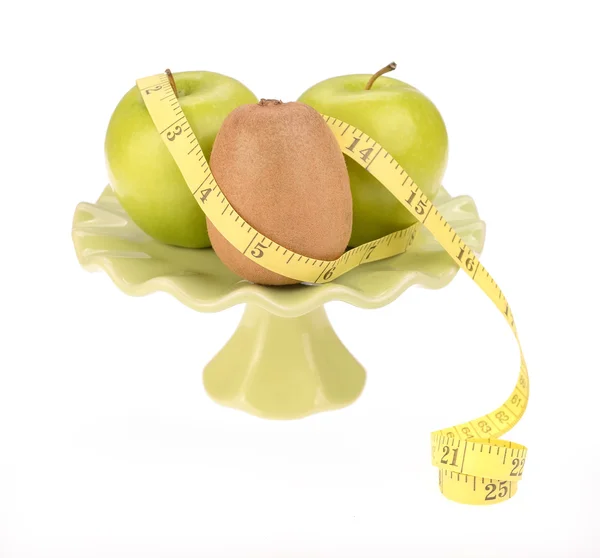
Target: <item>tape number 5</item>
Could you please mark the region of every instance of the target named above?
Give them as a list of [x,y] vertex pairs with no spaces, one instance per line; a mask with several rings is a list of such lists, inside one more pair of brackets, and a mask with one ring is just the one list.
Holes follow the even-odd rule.
[[268,248],[267,246],[259,242],[260,243],[257,243],[255,247],[252,249],[251,254],[254,258],[260,258],[264,256],[264,250]]

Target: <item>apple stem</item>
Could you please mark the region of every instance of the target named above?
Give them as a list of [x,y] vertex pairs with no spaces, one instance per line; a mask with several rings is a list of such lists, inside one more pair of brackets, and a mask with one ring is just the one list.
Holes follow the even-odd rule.
[[365,90],[370,90],[374,82],[382,75],[391,71],[395,70],[397,66],[395,62],[392,62],[374,74],[369,80],[365,87]]
[[171,86],[176,97],[177,98],[178,98],[178,94],[176,84],[172,73],[170,69],[166,69],[165,72],[169,80],[169,82]]

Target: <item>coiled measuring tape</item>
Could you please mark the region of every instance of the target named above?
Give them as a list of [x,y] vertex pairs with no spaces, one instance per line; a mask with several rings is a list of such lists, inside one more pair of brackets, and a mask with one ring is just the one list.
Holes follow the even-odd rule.
[[426,227],[452,258],[484,292],[502,314],[514,334],[520,353],[520,371],[517,383],[507,400],[496,410],[470,421],[431,433],[432,464],[439,469],[439,486],[442,493],[451,500],[472,504],[492,504],[507,500],[516,493],[517,483],[522,477],[527,450],[524,446],[498,438],[515,426],[524,414],[529,396],[529,377],[511,309],[501,290],[473,252],[458,235],[400,165],[387,151],[372,138],[351,125],[331,117],[323,115],[344,154],[352,158],[375,177],[407,208],[417,221],[414,225],[348,251],[334,261],[316,260],[291,251],[264,236],[243,219],[229,203],[215,180],[197,139],[184,114],[168,76],[164,73],[137,80],[137,86],[156,128],[180,170],[188,186],[207,217],[228,241],[249,258],[267,269],[302,282],[315,283],[329,282],[359,265],[402,253],[410,247],[419,225]]

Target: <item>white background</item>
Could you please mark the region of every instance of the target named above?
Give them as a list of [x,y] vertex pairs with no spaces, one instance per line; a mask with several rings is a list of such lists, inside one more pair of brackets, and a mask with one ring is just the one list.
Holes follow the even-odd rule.
[[[496,557],[600,557],[598,465],[598,273],[599,44],[593,2],[301,2],[195,2],[2,3],[0,17],[1,95],[0,304],[0,558],[171,557]],[[441,292],[414,288],[383,310],[366,311],[336,302],[327,307],[336,331],[368,371],[367,388],[357,403],[346,409],[292,422],[270,422],[217,406],[202,391],[202,368],[233,332],[243,308],[212,315],[195,313],[165,294],[128,298],[102,273],[90,274],[78,267],[69,232],[76,203],[95,200],[107,181],[103,152],[104,135],[112,109],[137,78],[165,70],[213,70],[238,78],[259,96],[295,100],[308,86],[333,75],[373,72],[393,59],[399,64],[395,76],[423,90],[439,107],[450,133],[450,161],[444,184],[452,194],[472,194],[489,229],[482,259],[511,302],[530,369],[533,396],[524,419],[507,437],[530,446],[526,475],[514,500],[487,508],[465,507],[446,500],[437,491],[437,472],[429,463],[429,431],[490,411],[508,394],[517,377],[518,353],[505,322],[473,284],[462,274]]]

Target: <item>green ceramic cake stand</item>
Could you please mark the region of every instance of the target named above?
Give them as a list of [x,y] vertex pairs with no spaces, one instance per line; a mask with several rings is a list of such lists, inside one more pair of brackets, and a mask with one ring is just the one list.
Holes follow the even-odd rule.
[[[330,325],[324,307],[325,302],[339,300],[364,308],[377,308],[392,302],[412,284],[438,289],[448,284],[459,269],[423,226],[408,253],[360,266],[329,284],[273,287],[255,285],[235,275],[222,264],[212,249],[186,249],[163,244],[153,240],[136,226],[107,186],[96,203],[80,203],[75,210],[72,235],[79,263],[87,270],[104,270],[121,290],[130,295],[143,295],[164,290],[192,309],[204,312],[216,312],[241,303],[247,304],[240,324],[228,343],[204,368],[204,388],[215,401],[263,417],[283,419],[298,418],[322,411],[344,407],[356,400],[365,385],[365,371],[341,342]],[[442,189],[434,204],[474,251],[481,253],[486,227],[479,217],[473,200],[466,196],[452,197]]]

